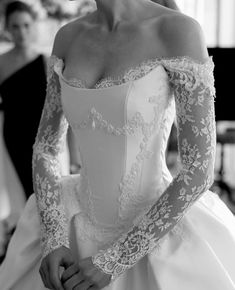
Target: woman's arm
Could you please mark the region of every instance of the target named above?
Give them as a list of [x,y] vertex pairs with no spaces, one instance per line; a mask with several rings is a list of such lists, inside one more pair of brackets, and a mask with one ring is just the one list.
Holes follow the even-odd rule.
[[62,48],[64,43],[68,43],[64,39],[63,35],[59,32],[56,37],[52,54],[48,62],[47,83],[47,91],[46,98],[33,152],[33,179],[34,189],[36,197],[41,226],[42,261],[40,269],[41,277],[44,283],[45,287],[52,289],[63,289],[60,279],[59,272],[60,266],[67,267],[73,264],[73,258],[70,251],[68,233],[69,228],[64,206],[62,189],[60,184],[61,172],[61,166],[59,156],[66,147],[66,137],[68,125],[63,113],[61,102],[61,90],[58,76],[54,70],[54,66],[58,59],[56,55],[60,58],[63,58]]
[[172,230],[198,198],[212,185],[213,179],[216,142],[214,108],[214,93],[213,64],[206,53],[205,45],[201,37],[201,33],[195,23],[180,21],[188,25],[180,26],[181,31],[177,35],[180,42],[175,41],[173,46],[176,52],[180,51],[189,57],[174,58],[166,60],[162,60],[162,64],[165,68],[168,74],[170,83],[174,92],[176,105],[177,116],[178,148],[182,165],[182,169],[159,199],[144,216],[140,222],[134,226],[107,250],[101,251],[93,257],[93,261],[94,265],[105,273],[112,275],[112,278],[116,278],[127,269],[135,265],[140,259],[153,250],[169,231]]
[[68,247],[68,230],[66,217],[62,202],[62,196],[61,187],[59,182],[61,175],[61,167],[58,156],[64,150],[67,128],[67,122],[62,112],[60,97],[60,87],[58,77],[53,70],[53,67],[56,60],[56,57],[51,57],[48,66],[48,76],[47,95],[34,147],[33,154],[33,176],[34,190],[36,195],[41,224],[41,229],[43,252],[43,256],[45,256],[53,250],[63,245]]

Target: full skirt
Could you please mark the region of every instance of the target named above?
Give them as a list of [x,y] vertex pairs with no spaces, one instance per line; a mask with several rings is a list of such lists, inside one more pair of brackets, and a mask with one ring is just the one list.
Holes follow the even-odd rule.
[[[104,289],[107,290],[235,290],[235,218],[224,203],[220,200],[218,196],[211,191],[207,191],[190,209],[185,216],[174,229],[165,236],[154,251],[143,258],[132,268],[128,270],[114,282]],[[39,269],[42,257],[40,246],[40,226],[37,212],[35,195],[33,194],[29,199],[12,238],[9,245],[6,258],[0,268],[0,290],[45,290],[39,274]],[[71,233],[71,246],[77,256],[85,257],[94,254],[96,246],[93,241],[87,242],[76,238],[76,222],[72,218]]]

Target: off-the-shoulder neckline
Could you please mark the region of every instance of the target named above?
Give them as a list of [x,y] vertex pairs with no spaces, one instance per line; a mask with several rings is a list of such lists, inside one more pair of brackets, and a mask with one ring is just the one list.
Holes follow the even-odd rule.
[[[64,59],[60,58],[53,54],[52,54],[49,61],[52,62],[52,65],[59,63],[60,67],[60,73],[63,80],[68,84],[81,89],[95,90],[96,89],[102,89],[107,88],[101,86],[104,82],[108,81],[112,84],[108,88],[115,86],[124,85],[129,82],[129,80],[125,81],[126,76],[135,71],[140,71],[144,67],[148,66],[152,64],[153,65],[152,69],[142,76],[141,78],[144,77],[159,65],[161,65],[167,69],[167,67],[176,68],[180,69],[181,67],[185,69],[187,67],[191,67],[201,68],[201,67],[214,65],[213,63],[212,56],[208,56],[204,61],[199,61],[194,59],[189,56],[162,57],[156,57],[147,59],[140,62],[140,63],[125,70],[123,73],[116,77],[105,77],[101,79],[91,88],[87,87],[85,82],[81,79],[74,77],[67,80],[63,75],[63,71],[65,64]],[[79,87],[75,84],[79,84]],[[116,83],[120,82],[120,84]]]
[[[186,61],[199,65],[204,65],[212,60],[212,56],[209,56],[204,59],[204,61],[200,61],[195,59],[191,57],[186,55],[182,55],[182,56],[163,57],[163,56],[149,58],[140,62],[140,63],[132,67],[127,69],[128,70],[138,67],[145,63],[148,63],[154,61],[160,61],[158,62],[165,61]],[[53,53],[50,57],[50,59],[57,59],[58,61],[62,61],[64,64],[64,60],[54,54]]]

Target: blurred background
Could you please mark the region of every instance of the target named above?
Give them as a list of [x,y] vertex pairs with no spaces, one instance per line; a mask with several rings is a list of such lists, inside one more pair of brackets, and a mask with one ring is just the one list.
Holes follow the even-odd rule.
[[[215,63],[215,75],[216,97],[215,107],[216,113],[217,135],[217,150],[215,172],[215,181],[212,190],[217,192],[235,214],[235,115],[233,103],[234,92],[233,87],[233,83],[235,64],[235,0],[176,0],[179,7],[182,12],[196,19],[201,25],[204,32],[209,54],[212,56]],[[41,55],[45,55],[45,59],[50,55],[55,34],[61,26],[75,18],[80,17],[97,9],[93,0],[78,0],[74,1],[62,0],[24,0],[24,2],[29,4],[36,13],[37,17],[35,24],[35,30],[33,41]],[[3,257],[7,242],[11,235],[26,202],[27,196],[14,168],[14,164],[8,154],[6,147],[4,143],[3,132],[4,110],[0,112],[0,257]],[[14,45],[11,37],[5,28],[4,7],[10,0],[0,0],[0,55],[5,53],[11,49]],[[176,130],[173,126],[171,136],[168,144],[167,163],[173,175],[177,174],[177,155]],[[75,173],[79,171],[79,157],[75,151],[73,144],[73,137],[71,134],[68,141],[68,146],[71,152],[69,158],[70,168],[69,166],[70,173]]]
[[[50,54],[55,34],[59,27],[66,23],[74,18],[79,17],[96,9],[95,3],[91,0],[79,0],[75,1],[61,0],[23,0],[24,2],[29,4],[32,6],[38,17],[37,22],[37,35],[36,39],[37,43],[42,49],[46,53]],[[2,14],[4,10],[5,4],[12,1],[10,0],[0,0],[0,15],[2,15],[0,23],[0,51],[8,49],[11,44],[8,40],[8,36],[4,28],[4,18]]]

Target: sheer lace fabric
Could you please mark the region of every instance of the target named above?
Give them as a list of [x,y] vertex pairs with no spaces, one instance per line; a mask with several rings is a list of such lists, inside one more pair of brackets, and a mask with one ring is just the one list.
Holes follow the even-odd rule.
[[93,263],[106,273],[112,275],[113,280],[127,269],[132,267],[144,256],[155,249],[161,240],[169,231],[175,227],[190,207],[205,191],[209,189],[213,181],[216,140],[215,130],[214,101],[215,89],[214,91],[213,62],[210,60],[203,64],[196,63],[188,58],[177,58],[175,59],[162,59],[161,63],[165,68],[168,74],[170,83],[174,93],[175,97],[177,117],[178,141],[178,146],[182,168],[178,175],[174,178],[172,182],[155,204],[143,215],[142,219],[137,223],[125,234],[106,250],[100,251],[93,258]]
[[58,156],[65,149],[65,137],[68,125],[66,120],[63,115],[60,98],[60,88],[58,80],[58,76],[54,73],[55,58],[51,58],[48,65],[48,76],[47,95],[33,151],[33,172],[34,188],[37,199],[37,203],[41,222],[41,238],[44,256],[53,250],[63,245],[69,247],[68,236],[68,230],[67,219],[62,201],[62,193],[59,181],[61,177],[61,167]]
[[[159,65],[160,63],[159,59],[158,58],[145,61],[133,68],[131,68],[123,72],[123,74],[114,78],[115,77],[110,77],[104,78],[100,80],[95,84],[94,89],[97,89],[106,88],[123,84],[131,81],[136,80],[144,76]],[[62,59],[58,59],[55,55],[51,57],[55,60],[55,70],[60,73],[60,74],[64,81],[70,85],[71,86],[79,88],[87,88],[86,83],[86,82],[80,79],[74,78],[66,79],[63,75],[63,69],[65,65],[63,60]]]

